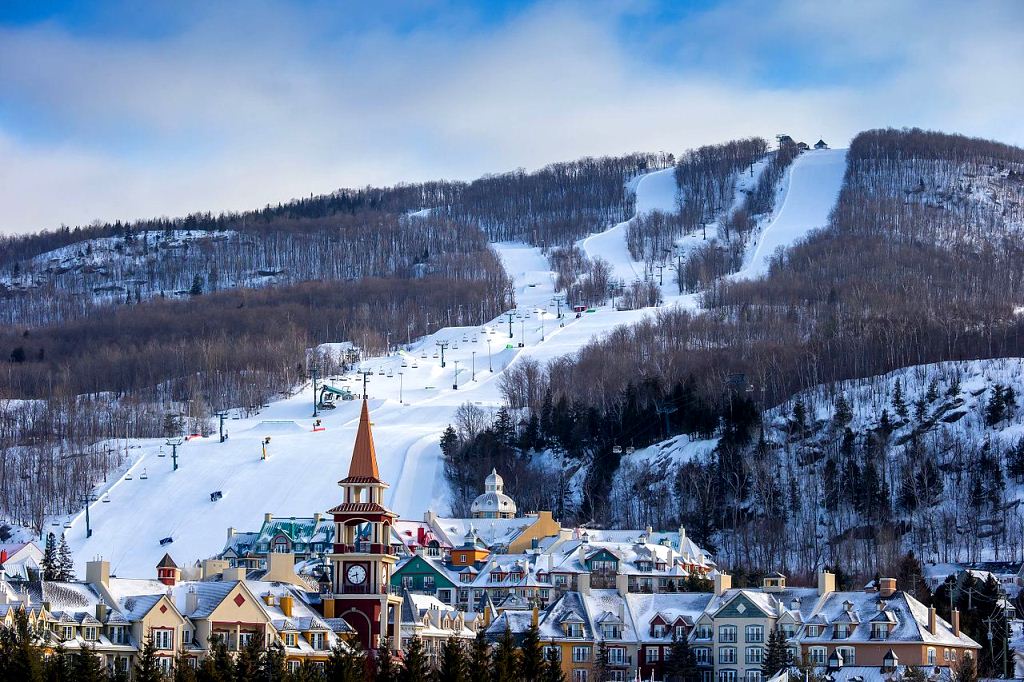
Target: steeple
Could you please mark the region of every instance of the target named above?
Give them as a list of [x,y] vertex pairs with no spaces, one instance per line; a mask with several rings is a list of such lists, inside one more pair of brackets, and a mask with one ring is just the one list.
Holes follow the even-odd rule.
[[370,422],[367,402],[364,398],[362,405],[361,413],[349,470],[346,481],[368,481],[379,482],[380,480]]

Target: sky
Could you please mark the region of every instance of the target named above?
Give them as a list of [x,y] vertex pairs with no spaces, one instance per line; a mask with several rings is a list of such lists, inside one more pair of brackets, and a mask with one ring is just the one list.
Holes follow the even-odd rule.
[[819,138],[843,147],[860,129],[915,126],[986,137],[1024,146],[1024,1],[870,0],[822,2],[815,0],[631,0],[467,1],[463,0],[149,1],[6,0],[0,4],[0,233],[25,232],[109,220],[252,208],[335,189],[435,179],[461,179],[577,158],[640,151],[680,151],[738,137],[784,133],[812,143]]

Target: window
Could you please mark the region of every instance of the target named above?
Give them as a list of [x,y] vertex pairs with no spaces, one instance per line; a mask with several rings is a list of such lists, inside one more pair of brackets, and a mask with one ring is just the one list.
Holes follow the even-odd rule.
[[655,647],[647,647],[645,650],[645,658],[647,663],[655,662],[660,660],[660,647],[653,646]]
[[402,587],[410,590],[413,586],[413,576],[402,576],[401,581]]
[[936,663],[936,649],[932,647],[927,648],[927,657],[928,665],[934,666]]
[[112,643],[117,644],[126,644],[128,640],[125,627],[120,626],[114,626],[109,629],[109,637]]
[[816,665],[824,665],[826,661],[826,647],[812,647],[809,649],[810,661]]
[[548,645],[544,647],[544,656],[545,660],[561,661],[561,647]]
[[173,630],[167,629],[154,629],[152,632],[154,643],[157,649],[162,650],[174,650],[173,634]]
[[585,669],[574,669],[572,675],[573,682],[588,682],[588,671]]
[[608,675],[608,679],[612,682],[625,682],[625,670],[613,670],[609,671]]
[[590,646],[573,646],[573,662],[585,662],[590,660]]
[[652,626],[652,636],[656,638],[660,638],[665,636],[667,626],[662,624],[656,624]]
[[723,625],[719,627],[719,642],[724,643],[735,643],[737,640],[737,626]]
[[566,623],[565,626],[566,636],[573,638],[583,638],[583,625],[578,623]]
[[309,636],[309,640],[311,647],[315,650],[320,650],[324,649],[324,632],[312,632]]
[[619,625],[606,625],[608,624],[602,626],[602,636],[606,639],[621,639],[621,629]]
[[438,599],[446,604],[450,604],[452,599],[452,593],[450,589],[443,589],[438,591]]
[[278,553],[288,553],[288,543],[286,539],[282,538],[277,538],[274,543],[273,552]]
[[87,626],[83,628],[83,638],[88,641],[95,641],[97,638],[97,628],[92,626]]
[[298,672],[300,667],[299,661],[293,660],[288,661],[289,672],[294,674]]
[[708,640],[712,638],[712,626],[705,624],[697,625],[695,638],[697,639]]
[[712,663],[711,648],[700,647],[693,650],[698,665],[711,665]]
[[736,682],[737,675],[735,670],[723,670],[719,672],[719,676],[718,678],[719,682]]
[[435,586],[435,581],[433,576],[424,576],[423,581],[424,589],[430,591],[434,590]]
[[735,664],[737,651],[735,647],[719,647],[719,664]]
[[745,651],[745,663],[749,665],[754,664],[760,665],[762,663],[764,648],[756,646],[754,647],[747,647]]
[[762,674],[760,670],[748,670],[745,677],[746,682],[761,682],[762,678]]
[[247,647],[251,642],[253,637],[253,633],[247,632],[243,632],[239,634],[238,642],[239,648]]
[[950,659],[950,650],[948,649],[944,649],[944,656],[943,654],[944,661],[949,661]]
[[834,637],[838,639],[845,639],[849,637],[850,633],[850,627],[848,623],[835,624],[835,630]]
[[745,631],[747,643],[764,643],[764,627],[760,625],[747,625]]
[[61,639],[65,641],[69,640],[74,638],[74,628],[69,626],[63,626],[61,629]]
[[795,624],[784,624],[778,628],[786,639],[792,638],[795,634]]
[[846,646],[844,647],[837,647],[837,651],[843,658],[845,666],[851,666],[856,665],[856,649],[853,647]]
[[170,673],[172,665],[172,660],[170,657],[162,656],[156,658],[157,667],[165,674]]
[[807,637],[817,637],[820,635],[821,631],[820,627],[816,625],[807,625]]
[[284,638],[285,646],[290,647],[295,647],[297,644],[297,637],[296,633],[289,632],[284,634]]
[[676,640],[683,640],[686,636],[686,631],[685,626],[681,625],[674,626],[674,635],[673,635]]
[[701,682],[713,682],[714,674],[712,670],[705,670],[701,672]]
[[625,649],[620,647],[610,647],[607,649],[609,665],[624,665],[626,661]]

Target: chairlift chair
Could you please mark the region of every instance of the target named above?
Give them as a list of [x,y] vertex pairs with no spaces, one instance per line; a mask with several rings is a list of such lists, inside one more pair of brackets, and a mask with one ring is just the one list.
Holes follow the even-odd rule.
[[621,454],[622,452],[622,447],[617,445],[613,446],[612,450],[613,454]]
[[378,371],[378,375],[380,376],[384,376],[385,374],[383,367],[380,367]]
[[133,477],[131,473],[127,473],[125,477],[125,480],[133,480]]
[[144,470],[140,477],[141,480],[145,480],[149,478],[148,477],[147,471],[145,468]]
[[461,342],[466,343],[468,340],[467,336],[464,335]]
[[70,529],[72,526],[69,520],[63,524],[63,528],[66,529]]
[[472,338],[472,343],[478,343],[478,337],[474,336]]
[[427,358],[427,354],[425,350],[424,349],[421,353],[421,359],[425,359]]
[[418,363],[414,360],[411,366],[412,369],[417,369],[418,367]]
[[401,367],[404,368],[408,367],[408,365],[407,361],[403,359],[402,364],[401,362]]
[[389,368],[387,371],[386,377],[389,378],[393,378],[393,370]]
[[102,503],[110,503],[111,501],[109,495],[110,494],[105,494],[101,500]]
[[433,358],[435,359],[439,358],[439,354],[436,350],[433,354]]

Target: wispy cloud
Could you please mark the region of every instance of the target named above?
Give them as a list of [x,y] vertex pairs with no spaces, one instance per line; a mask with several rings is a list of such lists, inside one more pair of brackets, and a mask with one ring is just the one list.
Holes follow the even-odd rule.
[[169,23],[174,29],[136,37],[121,29],[113,36],[56,22],[0,26],[0,230],[28,230],[107,219],[250,207],[333,188],[443,177],[469,178],[483,173],[595,154],[662,149],[672,151],[738,136],[781,132],[843,143],[862,128],[886,125],[923,125],[1024,143],[1024,96],[1018,82],[1024,67],[1022,4],[822,3],[792,0],[778,4],[731,1],[684,13],[667,13],[656,2],[549,2],[497,13],[440,2],[417,2],[413,16],[395,15],[405,3],[386,7],[383,14],[345,14],[326,4],[195,5]]

